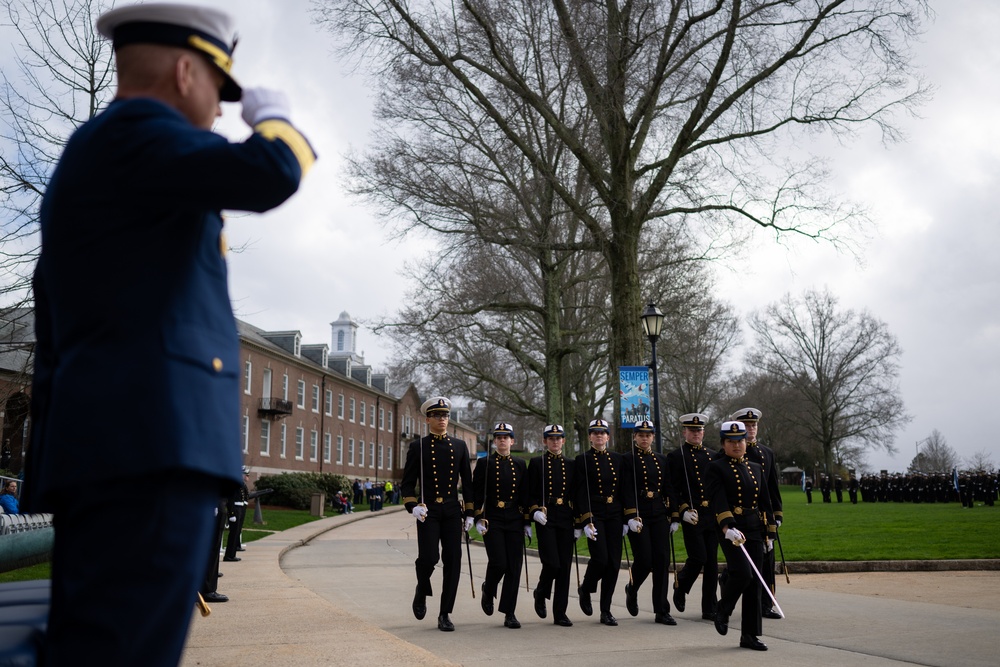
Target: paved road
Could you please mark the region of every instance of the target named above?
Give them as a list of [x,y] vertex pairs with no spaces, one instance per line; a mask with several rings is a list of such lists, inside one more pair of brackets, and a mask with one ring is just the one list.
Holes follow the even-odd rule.
[[[290,587],[301,586],[328,602],[331,621],[344,631],[327,639],[286,637],[286,643],[326,641],[329,661],[303,659],[286,664],[329,664],[356,661],[358,632],[362,634],[371,652],[380,647],[404,652],[413,648],[408,661],[485,665],[523,661],[544,665],[661,665],[666,661],[695,666],[725,664],[732,660],[775,667],[798,665],[939,665],[943,667],[974,667],[1000,664],[997,630],[1000,625],[1000,572],[884,574],[794,575],[791,585],[779,585],[779,599],[788,619],[765,622],[763,639],[771,650],[759,653],[738,649],[738,629],[723,637],[695,613],[673,613],[680,623],[675,628],[653,624],[647,583],[640,595],[640,616],[631,619],[623,606],[627,571],[621,572],[614,611],[621,624],[616,628],[602,627],[594,617],[585,617],[572,597],[569,614],[575,627],[562,629],[536,617],[522,585],[518,616],[524,626],[519,630],[504,629],[502,615],[485,616],[472,596],[467,569],[463,574],[453,618],[458,631],[444,634],[436,629],[437,597],[428,599],[428,617],[416,622],[409,608],[415,581],[416,533],[411,516],[400,512],[339,526],[297,548],[282,549],[281,566]],[[213,655],[205,639],[211,618],[196,624],[185,665],[238,664]],[[477,597],[486,561],[484,549],[473,547],[472,557]],[[529,577],[533,584],[538,574],[538,560],[529,557]],[[236,612],[236,599],[222,612]],[[738,612],[731,621],[731,627],[738,628]],[[275,648],[252,653],[259,658]],[[244,641],[255,641],[249,631]],[[272,613],[283,613],[279,604]]]

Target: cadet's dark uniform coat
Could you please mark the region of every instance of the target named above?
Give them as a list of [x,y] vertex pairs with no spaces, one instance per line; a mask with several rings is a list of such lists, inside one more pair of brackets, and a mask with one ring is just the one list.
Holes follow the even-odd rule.
[[529,500],[528,515],[533,516],[534,512],[544,507],[546,511],[546,526],[535,523],[535,534],[542,567],[536,587],[536,594],[548,599],[552,596],[553,619],[565,618],[567,612],[574,543],[574,512],[572,498],[574,462],[563,455],[553,455],[547,451],[540,456],[531,459],[528,466],[529,488]]
[[524,526],[529,524],[526,514],[528,503],[528,480],[527,465],[523,459],[500,455],[494,452],[483,459],[478,459],[473,475],[473,484],[475,491],[476,522],[486,518],[488,522],[488,532],[483,536],[488,558],[488,564],[482,588],[483,595],[488,599],[495,598],[500,579],[503,583],[498,609],[502,614],[515,614],[521,570],[523,550]]
[[648,576],[652,573],[652,604],[654,613],[669,613],[670,609],[665,583],[669,564],[669,545],[671,517],[671,505],[666,456],[653,452],[646,452],[633,445],[632,451],[624,456],[624,484],[623,501],[626,521],[638,517],[642,519],[642,531],[638,533],[629,531],[628,537],[632,552],[632,589],[637,591]]
[[600,451],[592,448],[577,456],[574,463],[575,509],[578,514],[576,522],[579,528],[592,522],[597,530],[597,540],[587,540],[590,559],[581,586],[585,591],[596,592],[598,583],[601,583],[600,612],[609,614],[621,564],[622,554],[622,528],[624,521],[622,498],[624,475],[624,465],[622,455],[608,450]]

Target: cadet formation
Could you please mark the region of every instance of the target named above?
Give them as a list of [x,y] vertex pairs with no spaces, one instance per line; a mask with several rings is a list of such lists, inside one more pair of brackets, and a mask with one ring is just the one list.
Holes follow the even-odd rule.
[[[657,431],[651,421],[640,421],[632,431],[632,445],[624,455],[610,448],[611,426],[601,417],[589,422],[589,448],[571,460],[562,453],[567,434],[560,424],[545,425],[542,434],[545,451],[527,461],[510,455],[517,436],[509,422],[493,426],[490,452],[478,461],[472,474],[467,444],[447,434],[451,404],[446,397],[433,397],[421,406],[430,434],[409,444],[401,487],[404,505],[417,521],[418,551],[412,612],[419,621],[425,617],[436,563],[443,562],[437,622],[440,631],[455,631],[451,615],[462,575],[462,541],[468,554],[469,531],[474,528],[483,538],[489,564],[478,590],[482,610],[488,617],[499,611],[506,629],[521,628],[516,612],[527,544],[536,539],[541,569],[531,597],[535,615],[560,627],[573,627],[568,602],[574,568],[579,611],[609,627],[620,624],[611,611],[624,555],[629,575],[624,590],[626,611],[638,618],[640,594],[650,596],[654,624],[676,626],[672,609],[685,614],[689,594],[701,592],[691,612],[713,622],[718,634],[728,635],[730,618],[740,604],[739,647],[764,652],[763,619],[783,618],[775,599],[774,546],[782,515],[774,453],[755,440],[761,412],[755,408],[740,409],[720,426],[718,443],[704,444],[708,416],[698,413],[682,415],[679,425],[683,443],[665,456],[651,449]],[[680,531],[688,557],[672,584],[668,577],[675,536]],[[577,540],[585,534],[588,560],[581,569]],[[726,566],[721,577],[717,575],[720,545]],[[700,574],[700,591],[694,589]]]

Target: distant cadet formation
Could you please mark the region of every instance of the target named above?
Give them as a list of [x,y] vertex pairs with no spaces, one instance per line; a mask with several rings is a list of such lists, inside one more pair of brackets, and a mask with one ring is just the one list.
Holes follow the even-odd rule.
[[[472,471],[466,443],[447,435],[451,403],[446,397],[433,397],[421,406],[431,433],[409,444],[401,487],[405,508],[417,519],[418,553],[412,611],[419,621],[427,614],[427,598],[433,595],[431,577],[439,558],[444,566],[437,628],[448,632],[456,630],[450,617],[462,575],[462,532],[469,557],[469,531],[474,527],[483,538],[489,562],[479,590],[481,607],[488,617],[498,610],[507,629],[521,628],[516,612],[519,585],[527,562],[526,544],[535,538],[542,567],[532,594],[535,615],[546,620],[551,607],[553,625],[573,627],[568,612],[572,571],[575,565],[579,606],[585,616],[598,615],[601,625],[618,626],[611,609],[624,555],[630,567],[624,602],[630,616],[639,616],[639,593],[647,580],[655,624],[674,626],[670,600],[678,613],[685,613],[687,598],[701,574],[700,614],[713,622],[718,633],[725,636],[737,604],[741,604],[739,647],[764,652],[762,618],[783,618],[775,597],[774,544],[783,518],[774,452],[755,441],[761,412],[753,407],[737,411],[720,426],[720,448],[708,449],[703,442],[708,416],[696,412],[679,418],[685,443],[665,456],[651,450],[656,428],[649,420],[635,426],[629,453],[611,451],[609,422],[597,417],[588,426],[589,449],[572,459],[564,456],[565,430],[560,424],[546,425],[542,433],[546,451],[528,461],[510,455],[517,436],[509,423],[497,423],[492,430],[493,448]],[[687,558],[670,587],[668,570],[674,548],[674,534],[681,529]],[[577,539],[586,536],[589,558],[581,578]],[[721,577],[717,575],[719,546],[727,564]]]

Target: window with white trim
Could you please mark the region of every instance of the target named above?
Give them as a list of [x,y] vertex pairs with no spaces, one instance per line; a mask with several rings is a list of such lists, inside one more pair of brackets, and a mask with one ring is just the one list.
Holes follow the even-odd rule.
[[252,363],[249,359],[245,362],[244,381],[244,394],[252,394]]
[[367,417],[366,402],[361,400],[360,405],[359,415],[360,419],[359,423],[363,426],[366,425],[366,415]]
[[348,465],[353,467],[355,464],[355,442],[354,438],[349,438],[348,443]]
[[265,419],[266,420],[261,420],[261,428],[260,451],[261,456],[269,456],[270,452],[269,448],[270,444],[270,421]]
[[338,410],[337,415],[340,420],[344,419],[345,407],[345,399],[344,394],[338,394]]
[[244,454],[249,453],[249,426],[250,420],[248,415],[244,415],[242,418],[242,439],[243,445],[242,450]]
[[343,464],[344,444],[344,440],[342,435],[337,435],[336,456],[336,463],[339,465]]
[[355,398],[351,397],[349,403],[349,421],[353,423],[354,421],[355,423],[356,403]]
[[327,389],[325,392],[324,401],[324,411],[326,416],[332,416],[333,393],[332,390]]
[[303,409],[305,408],[305,380],[298,380],[297,385],[297,404],[298,408]]
[[323,459],[325,463],[331,463],[331,447],[332,445],[331,434],[325,432],[324,436],[323,455]]
[[296,460],[304,460],[304,429],[301,427],[296,427],[295,440],[295,456]]
[[315,430],[310,430],[310,461],[318,461],[318,432]]
[[281,424],[280,435],[280,458],[285,459],[286,457],[287,433],[287,426],[284,422]]
[[319,413],[320,401],[320,387],[315,384],[312,387],[312,412]]

